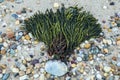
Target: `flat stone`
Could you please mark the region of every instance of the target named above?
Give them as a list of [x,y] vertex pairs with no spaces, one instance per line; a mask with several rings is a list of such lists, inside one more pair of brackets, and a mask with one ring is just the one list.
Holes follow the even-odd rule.
[[45,68],[46,72],[47,72],[53,75],[60,76],[65,75],[63,74],[67,73],[68,69],[66,64],[65,66],[65,63],[57,61],[48,61],[45,66]]

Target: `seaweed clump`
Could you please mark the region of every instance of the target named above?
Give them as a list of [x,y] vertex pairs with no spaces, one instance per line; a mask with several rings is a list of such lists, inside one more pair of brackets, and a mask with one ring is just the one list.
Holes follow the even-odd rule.
[[93,17],[93,15],[88,12],[84,11],[82,11],[82,8],[78,8],[77,6],[73,7],[65,8],[63,5],[61,8],[56,10],[56,12],[55,13],[52,9],[48,10],[48,9],[44,12],[46,13],[42,13],[39,11],[29,18],[25,20],[25,28],[27,31],[32,33],[35,38],[40,41],[43,41],[48,47],[48,53],[50,56],[54,55],[54,58],[57,59],[64,60],[68,58],[66,56],[70,55],[77,46],[79,46],[80,43],[91,38],[95,38],[99,36],[100,32],[102,31],[99,23],[96,22],[98,21],[97,19]]

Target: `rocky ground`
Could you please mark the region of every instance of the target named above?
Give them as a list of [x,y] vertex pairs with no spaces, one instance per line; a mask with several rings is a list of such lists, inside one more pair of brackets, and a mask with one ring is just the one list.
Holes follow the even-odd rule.
[[[0,53],[0,80],[120,80],[120,27],[120,0],[22,0],[4,0],[0,0]],[[66,66],[64,63],[54,61],[56,65],[57,64],[61,66],[56,66],[52,67],[46,63],[51,57],[48,56],[45,50],[46,50],[46,46],[43,42],[39,42],[34,39],[31,33],[26,33],[23,28],[25,26],[23,25],[24,21],[22,21],[32,15],[39,10],[43,13],[48,7],[48,9],[52,8],[55,10],[54,6],[54,2],[59,4],[64,3],[66,7],[73,6],[77,5],[84,8],[84,10],[90,11],[90,13],[94,15],[98,20],[99,24],[100,23],[103,30],[103,33],[101,33],[101,37],[96,39],[92,39],[83,43],[73,52],[75,52],[69,59],[69,61]],[[48,71],[47,67],[49,66],[51,67]],[[56,67],[54,71],[50,70],[53,68],[54,70],[54,67]],[[56,76],[59,75],[61,74],[64,76]],[[90,45],[93,44],[94,42],[94,45]],[[67,69],[67,74],[66,72]]]

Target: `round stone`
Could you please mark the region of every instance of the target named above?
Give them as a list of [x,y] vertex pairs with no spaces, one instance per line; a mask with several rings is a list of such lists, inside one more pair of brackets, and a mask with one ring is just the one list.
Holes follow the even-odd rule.
[[66,64],[62,62],[58,61],[53,61],[51,60],[46,63],[45,68],[46,72],[47,72],[53,75],[57,76],[61,76],[67,73],[68,69]]
[[8,43],[6,42],[4,42],[3,45],[4,47],[8,47]]
[[18,73],[19,71],[19,69],[17,68],[12,68],[12,72],[14,73]]
[[102,80],[102,75],[101,74],[97,74],[96,77],[98,79]]
[[81,57],[77,57],[77,61],[82,61],[82,58]]
[[3,48],[1,51],[1,55],[2,53],[4,55],[6,52],[5,48],[4,50]]
[[110,72],[111,68],[112,67],[105,66],[104,69],[105,72]]
[[24,36],[26,40],[30,40],[30,36],[28,35],[26,35]]
[[87,45],[86,43],[84,47],[87,49],[91,47],[91,44],[87,43]]
[[103,9],[107,9],[107,6],[103,6]]
[[53,7],[56,8],[60,7],[59,6],[59,4],[58,3],[54,3]]

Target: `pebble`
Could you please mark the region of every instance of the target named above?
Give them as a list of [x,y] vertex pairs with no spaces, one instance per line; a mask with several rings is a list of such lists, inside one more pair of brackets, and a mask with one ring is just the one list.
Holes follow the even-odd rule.
[[2,80],[7,80],[9,78],[10,74],[11,73],[7,73],[3,75]]
[[53,7],[55,8],[59,8],[60,4],[59,6],[59,3],[54,3]]
[[4,42],[3,45],[4,47],[8,47],[8,43],[6,42]]
[[111,68],[112,67],[105,66],[104,69],[105,72],[110,72]]
[[3,76],[3,74],[0,74],[0,80]]
[[4,41],[2,40],[4,39],[0,38],[0,43]]
[[34,77],[35,79],[39,77],[39,74],[34,74]]
[[110,4],[111,6],[115,5],[115,2],[110,2]]
[[21,76],[19,80],[29,80],[29,76],[27,75],[23,75],[25,76]]
[[26,71],[26,67],[23,65],[21,65],[20,70]]
[[30,36],[28,35],[26,35],[24,36],[26,40],[30,40]]
[[18,20],[16,20],[15,24],[18,25],[20,24],[20,21]]
[[103,6],[103,9],[107,9],[107,6]]
[[18,73],[19,71],[19,69],[17,68],[12,68],[12,72],[14,73]]
[[3,55],[6,54],[6,50],[4,49],[2,49],[0,53]]
[[25,72],[23,71],[19,71],[19,75],[21,76],[25,75]]
[[41,74],[39,80],[45,80],[45,78],[44,74]]
[[120,62],[119,63],[118,61],[117,66],[120,67]]
[[87,43],[87,45],[86,43],[84,47],[87,49],[91,47],[91,44]]
[[6,32],[6,34],[8,38],[8,39],[12,39],[14,36],[14,32]]
[[31,69],[27,69],[26,74],[30,74],[31,73]]
[[101,74],[97,74],[96,77],[98,80],[102,80],[102,75]]

